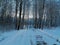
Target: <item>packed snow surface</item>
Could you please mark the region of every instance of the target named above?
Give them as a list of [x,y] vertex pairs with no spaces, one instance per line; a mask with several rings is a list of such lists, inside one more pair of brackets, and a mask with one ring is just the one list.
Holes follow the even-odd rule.
[[[48,44],[46,45],[51,45],[55,44],[60,45],[60,43],[57,41],[56,40],[57,38],[60,42],[60,28],[58,27],[59,28],[46,29],[41,30],[43,29],[33,29],[35,28],[28,29],[24,29],[12,31],[3,33],[0,34],[0,45],[36,45],[37,41],[44,41]],[[40,37],[38,36],[43,37],[41,39],[37,37]]]

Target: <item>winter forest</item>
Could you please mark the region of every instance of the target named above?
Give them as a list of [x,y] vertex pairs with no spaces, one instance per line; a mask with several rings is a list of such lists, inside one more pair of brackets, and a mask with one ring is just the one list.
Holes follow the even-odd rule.
[[[60,39],[60,36],[59,35],[60,35],[60,0],[0,0],[0,36],[1,38],[0,38],[0,45],[60,45],[60,40],[59,39]],[[35,34],[37,35],[37,40],[35,38],[36,37]],[[7,43],[7,40],[10,40],[10,41],[8,41],[8,43]],[[50,40],[50,38],[54,38]],[[44,41],[40,41],[44,39]],[[56,39],[56,38],[59,38],[59,39]],[[47,41],[47,40],[50,40],[50,41]],[[25,34],[23,35],[23,33]],[[21,36],[22,34],[23,36]],[[45,36],[46,34],[47,36]],[[54,34],[55,36],[53,36]],[[43,39],[41,39],[43,37]],[[49,39],[48,37],[50,37]],[[45,40],[45,38],[47,39]],[[14,39],[16,39],[15,41]],[[22,40],[23,38],[24,40]],[[36,43],[36,41],[38,42]],[[13,44],[16,43],[16,44]],[[34,31],[36,31],[34,32]],[[41,32],[43,32],[41,33]],[[48,33],[50,33],[48,34]],[[52,34],[50,35],[50,34]],[[28,38],[26,39],[26,38]],[[2,41],[2,40],[4,40]],[[29,41],[29,40],[31,40]],[[57,40],[55,41],[55,40]],[[13,41],[11,42],[11,41]],[[57,41],[57,43],[56,42]],[[29,42],[31,42],[29,43]],[[44,33],[44,34],[43,34]],[[19,36],[20,35],[20,36]],[[40,36],[40,37],[39,36]],[[14,37],[15,37],[15,38]],[[22,37],[22,38],[21,37]],[[5,39],[6,38],[6,39]],[[11,40],[10,39],[11,39]],[[12,39],[13,39],[13,40]],[[20,40],[21,39],[21,40]],[[54,40],[53,39],[54,39]],[[24,41],[25,40],[25,41]],[[27,40],[27,41],[26,41]],[[38,41],[37,40],[38,40]],[[52,40],[53,40],[53,41]],[[16,42],[15,42],[16,41]],[[25,41],[26,41],[26,42]],[[6,43],[5,43],[6,42]],[[20,43],[19,42],[20,42]],[[59,42],[59,43],[58,42]],[[4,43],[4,44],[3,44]],[[24,43],[24,44],[23,44]],[[49,43],[49,44],[48,44]]]
[[[33,27],[33,28],[50,28],[50,27],[57,27],[57,26],[60,26],[60,20],[59,20],[60,19],[60,0],[0,0],[0,26],[5,27],[7,30],[9,28],[11,27],[11,29],[23,29],[23,28],[27,28],[27,27]],[[6,28],[7,26],[8,28]],[[12,27],[11,26],[12,26]]]

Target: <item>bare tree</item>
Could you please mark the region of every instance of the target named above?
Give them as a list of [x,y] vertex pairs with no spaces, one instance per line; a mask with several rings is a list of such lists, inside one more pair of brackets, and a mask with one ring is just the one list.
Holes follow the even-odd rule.
[[24,19],[26,7],[26,0],[23,0],[23,12],[22,23],[22,29],[24,26]]
[[35,17],[34,15],[35,20],[34,24],[34,28],[37,28],[37,0],[35,0],[34,10],[35,14],[34,13]]
[[22,5],[23,1],[21,0],[20,1],[20,5],[19,9],[20,8],[19,18],[18,27],[18,31],[20,27],[21,29],[21,19],[22,9]]
[[16,10],[15,14],[16,12],[15,16],[16,24],[15,28],[18,29],[18,24],[16,23],[18,23],[17,19],[18,7],[18,0],[16,0]]

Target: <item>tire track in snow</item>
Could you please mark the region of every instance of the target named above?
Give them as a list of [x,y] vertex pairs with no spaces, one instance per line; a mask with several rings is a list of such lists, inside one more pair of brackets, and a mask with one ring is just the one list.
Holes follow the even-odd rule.
[[21,41],[21,44],[19,45],[30,45],[29,42],[30,44],[28,34],[28,30],[27,30],[24,35]]
[[60,39],[58,38],[56,37],[58,36],[55,36],[46,32],[42,30],[37,30],[43,33],[49,37],[55,40],[60,43]]
[[[19,36],[23,36],[21,35],[25,32],[23,31],[18,31],[15,35],[10,38],[5,40],[5,41],[0,44],[0,45],[14,45],[12,44],[15,40],[16,42],[16,40]],[[4,44],[4,43],[5,43],[6,44]]]
[[36,45],[36,30],[34,29],[31,30],[32,33],[30,35],[30,41],[31,45]]

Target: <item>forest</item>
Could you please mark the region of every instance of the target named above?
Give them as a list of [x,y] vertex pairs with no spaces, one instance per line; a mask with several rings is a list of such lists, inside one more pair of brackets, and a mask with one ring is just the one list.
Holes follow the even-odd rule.
[[0,45],[60,45],[60,0],[0,0]]
[[42,28],[40,29],[47,28],[56,27],[60,26],[60,0],[0,0],[0,29],[3,29],[4,26],[4,30],[7,29],[18,29],[16,30],[27,28],[25,27],[29,28],[27,27],[32,28],[30,27],[36,28],[40,28],[38,29]]

